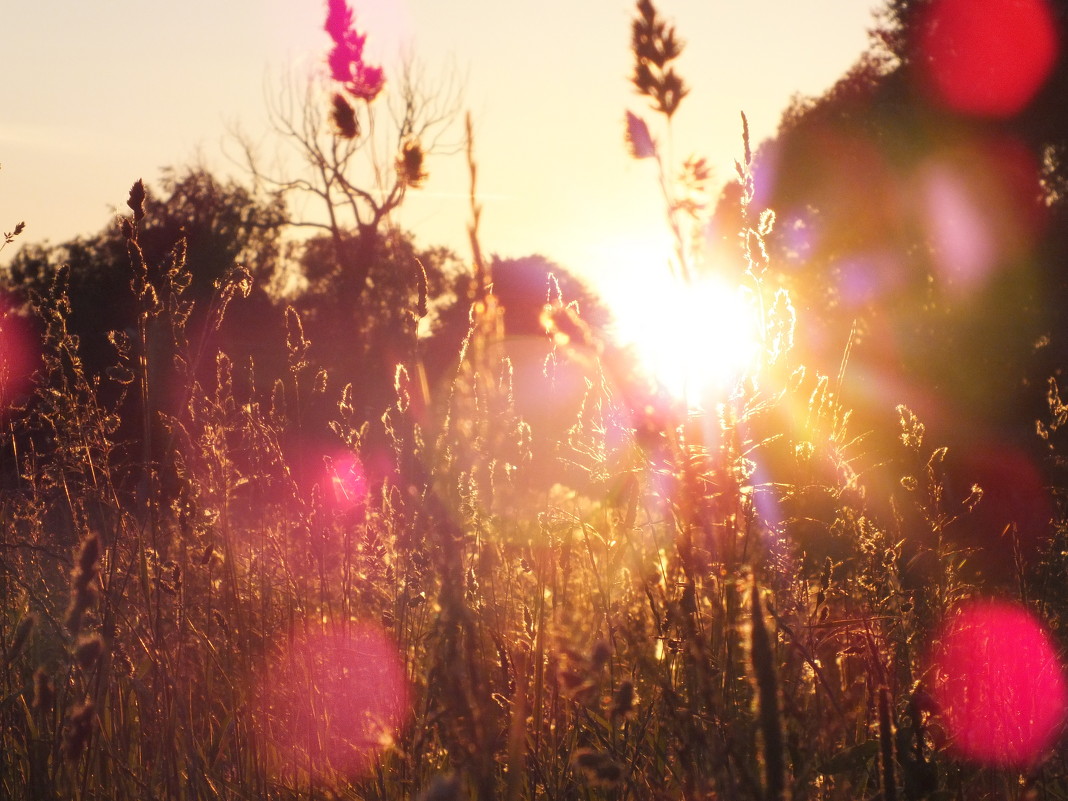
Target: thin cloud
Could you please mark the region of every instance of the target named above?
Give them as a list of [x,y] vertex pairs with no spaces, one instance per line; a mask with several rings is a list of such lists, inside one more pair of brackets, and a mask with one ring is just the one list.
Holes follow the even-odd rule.
[[73,130],[68,127],[58,125],[8,124],[0,128],[0,143],[32,150],[40,150],[56,153],[71,153],[82,154],[99,150],[106,140],[99,132],[86,130]]

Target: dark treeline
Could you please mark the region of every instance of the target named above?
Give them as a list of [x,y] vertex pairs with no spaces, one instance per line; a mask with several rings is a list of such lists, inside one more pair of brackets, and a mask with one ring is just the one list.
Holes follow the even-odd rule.
[[[964,534],[991,546],[1014,524],[1033,542],[1048,525],[1056,491],[1067,478],[1053,447],[1060,434],[1045,427],[1051,417],[1050,378],[1062,382],[1068,359],[1068,281],[1064,268],[1068,250],[1068,216],[1063,195],[1068,173],[1068,57],[1068,6],[1064,2],[997,4],[960,25],[949,14],[961,4],[892,0],[874,26],[869,51],[820,98],[797,98],[783,115],[777,135],[763,144],[755,155],[755,204],[775,210],[778,222],[768,244],[771,262],[806,319],[798,332],[800,348],[812,365],[835,377],[846,355],[842,395],[854,411],[854,427],[869,434],[868,451],[882,453],[895,426],[897,403],[908,405],[947,446],[954,494],[965,498],[976,481],[988,492]],[[717,245],[734,250],[741,185],[732,184],[721,197],[713,229]],[[952,69],[972,71],[954,85]],[[998,62],[999,48],[1020,47]]]
[[[472,274],[460,257],[443,247],[417,247],[411,234],[398,230],[341,232],[341,245],[331,232],[294,242],[283,235],[290,221],[279,198],[263,196],[200,168],[166,171],[158,192],[147,191],[136,238],[151,284],[174,266],[176,247],[182,248],[188,286],[181,287],[181,302],[188,306],[187,354],[194,379],[209,387],[215,381],[216,352],[224,353],[234,366],[235,387],[249,402],[288,398],[301,404],[301,460],[338,444],[328,424],[336,418],[343,389],[351,409],[349,423],[368,426],[369,437],[383,440],[382,414],[398,399],[394,378],[399,366],[407,371],[419,420],[432,435],[441,419],[462,346],[471,326]],[[135,340],[140,305],[128,241],[117,221],[94,234],[58,244],[29,244],[18,250],[3,278],[3,289],[31,315],[31,309],[54,293],[58,276],[70,302],[66,328],[77,338],[78,352],[89,378],[99,382],[105,399],[123,397],[122,420],[139,420],[137,393],[126,392],[115,368],[121,360],[115,337]],[[559,437],[586,389],[576,369],[561,363],[556,376],[546,363],[554,349],[542,315],[547,304],[572,305],[603,339],[610,325],[607,312],[592,293],[565,269],[538,255],[520,259],[492,258],[493,294],[503,313],[501,322],[527,417],[535,417],[535,434],[546,441]],[[149,329],[152,416],[180,414],[186,376],[168,367],[178,354],[168,331]],[[241,295],[221,309],[228,282],[240,282]],[[314,393],[294,383],[298,379],[316,387]],[[152,456],[166,461],[165,448]]]

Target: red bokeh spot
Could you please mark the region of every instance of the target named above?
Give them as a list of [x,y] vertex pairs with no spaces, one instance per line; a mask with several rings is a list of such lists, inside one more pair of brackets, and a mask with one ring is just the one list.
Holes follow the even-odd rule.
[[404,668],[396,648],[382,631],[366,623],[347,626],[324,626],[314,633],[296,637],[267,673],[259,695],[259,708],[269,741],[275,746],[279,772],[306,771],[321,779],[336,776],[355,777],[366,773],[377,756],[390,747],[408,711],[408,694]]
[[7,298],[0,296],[0,418],[11,410],[12,405],[22,401],[32,388],[32,375],[39,365],[39,352],[30,322],[15,311],[13,305]]
[[1059,734],[1064,721],[1068,698],[1062,666],[1041,626],[1028,611],[1016,605],[995,601],[973,601],[958,609],[943,630],[934,649],[931,662],[935,700],[939,704],[951,747],[964,757],[987,765],[1025,767],[1037,762]]
[[368,477],[361,459],[350,451],[339,451],[332,456],[324,458],[323,485],[329,488],[328,502],[332,502],[335,507],[344,510],[355,509],[366,502],[369,489]]
[[955,111],[983,116],[1010,116],[1022,110],[1033,97],[1048,76],[1057,58],[1059,45],[1051,14],[1045,0],[936,0],[930,6],[919,41],[922,76],[938,100]]

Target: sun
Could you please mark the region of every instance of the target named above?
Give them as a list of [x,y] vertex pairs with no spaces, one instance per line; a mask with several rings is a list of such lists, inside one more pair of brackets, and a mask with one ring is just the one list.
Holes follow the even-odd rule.
[[669,394],[692,408],[702,408],[726,397],[756,361],[760,352],[759,313],[752,291],[713,275],[705,275],[686,282],[673,275],[662,255],[657,262],[656,248],[630,250],[626,261],[616,260],[611,278],[600,282],[600,292],[613,314],[617,339],[622,345],[631,347],[646,372]]
[[644,287],[639,295],[626,304],[618,306],[618,333],[623,343],[632,345],[643,366],[671,396],[684,400],[692,407],[699,407],[728,393],[753,363],[757,353],[756,316],[751,297],[742,287],[730,287],[726,282],[712,278],[701,278],[687,284],[670,276]]

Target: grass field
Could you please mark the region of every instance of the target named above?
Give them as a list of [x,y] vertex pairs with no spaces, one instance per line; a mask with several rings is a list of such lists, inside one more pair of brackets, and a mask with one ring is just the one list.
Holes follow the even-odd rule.
[[[5,360],[0,462],[0,797],[14,799],[471,799],[630,800],[778,799],[1062,799],[1068,797],[1068,768],[1060,742],[1068,699],[1063,666],[1068,600],[1068,526],[1059,508],[1026,552],[1009,527],[992,559],[1007,566],[995,581],[973,569],[974,553],[954,533],[982,505],[983,487],[948,487],[945,449],[903,405],[897,431],[857,432],[839,392],[841,378],[806,369],[791,343],[805,321],[765,258],[775,216],[753,207],[748,132],[739,166],[744,222],[744,295],[753,310],[751,355],[717,398],[635,396],[566,297],[549,297],[543,351],[584,388],[545,434],[520,410],[556,402],[550,373],[536,399],[517,397],[522,357],[510,349],[497,300],[485,283],[472,289],[470,327],[447,383],[427,409],[413,400],[417,363],[397,367],[393,402],[367,421],[356,412],[360,376],[325,382],[294,310],[286,313],[286,372],[269,388],[248,378],[257,369],[202,346],[184,305],[189,272],[180,243],[164,266],[138,263],[142,205],[136,185],[123,224],[138,325],[114,336],[115,364],[102,377],[88,374],[67,324],[71,306],[63,271],[35,305],[42,345],[32,392],[17,393],[17,359]],[[667,123],[685,93],[669,72],[671,48],[651,6],[640,2],[634,47],[662,55],[637,86]],[[696,282],[687,206],[666,181],[667,214],[678,244],[675,279]],[[242,300],[247,276],[238,271],[218,287],[207,324]],[[661,159],[646,123],[631,114],[629,140],[635,157]],[[308,430],[309,406],[330,400],[333,451],[314,450],[329,432]],[[7,354],[26,318],[12,308],[0,322]],[[1064,422],[1064,408],[1053,384],[1047,426]],[[708,353],[708,344],[678,341],[680,352]]]

